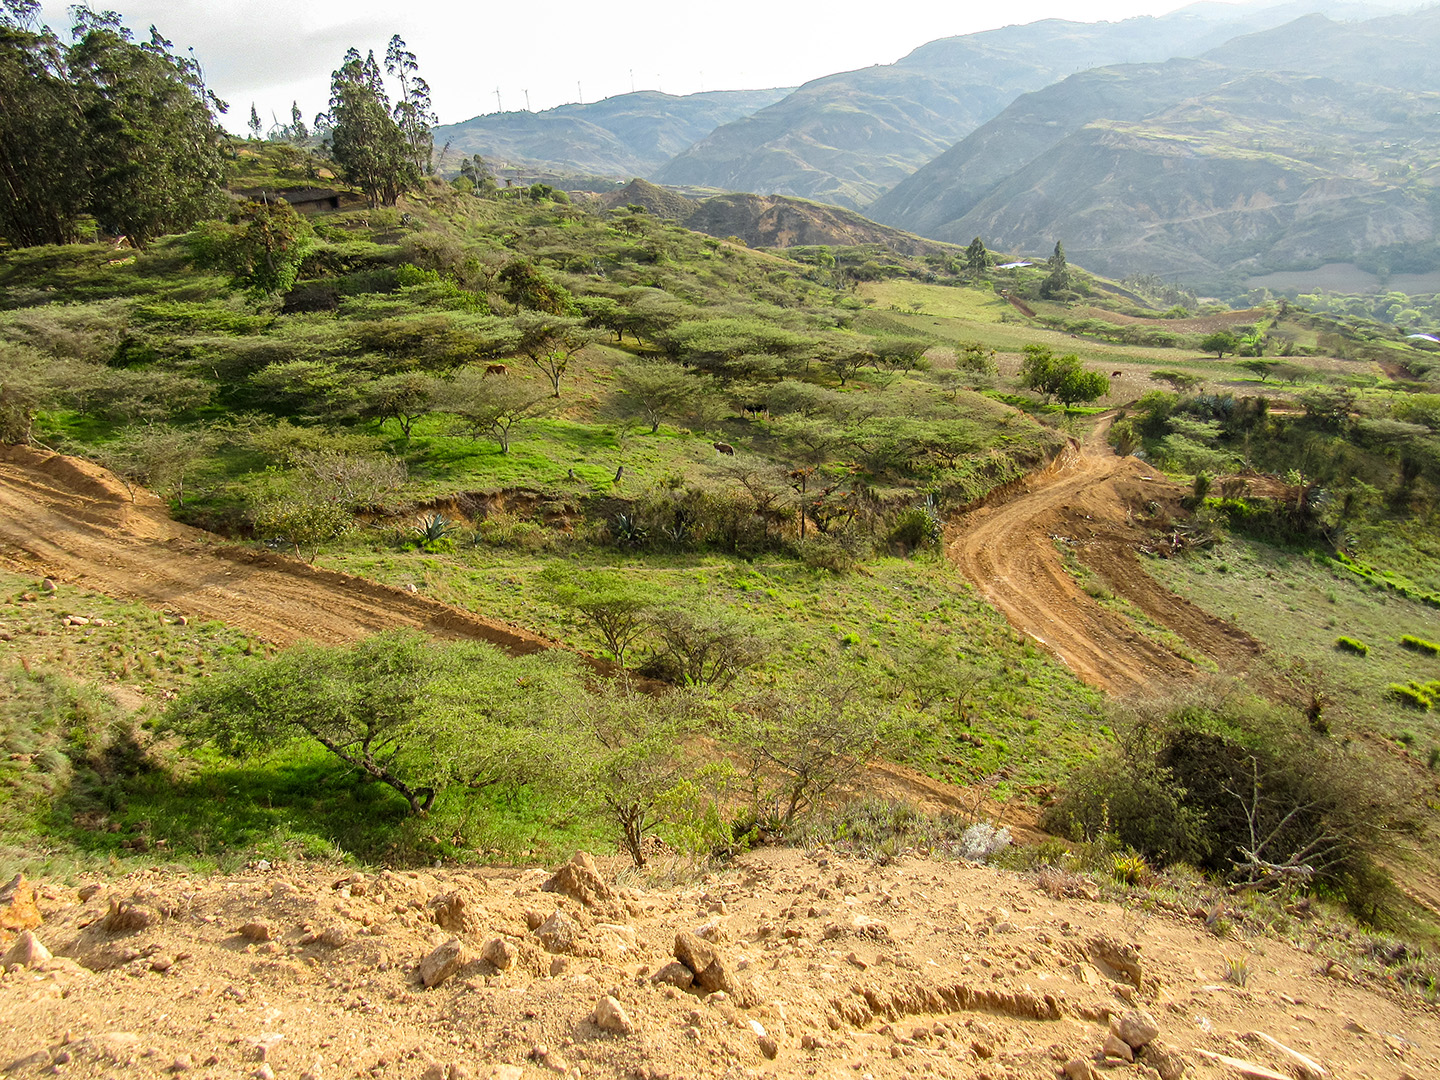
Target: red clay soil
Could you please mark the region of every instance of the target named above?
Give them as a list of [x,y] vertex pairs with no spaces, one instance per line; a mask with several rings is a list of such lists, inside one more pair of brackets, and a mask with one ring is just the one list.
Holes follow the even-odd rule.
[[1185,652],[1209,657],[1226,675],[1244,675],[1261,655],[1255,640],[1157,585],[1140,567],[1134,551],[1147,537],[1133,522],[1133,508],[1152,500],[1175,499],[1178,489],[1137,458],[1117,456],[1105,442],[1112,417],[1105,417],[1086,441],[1071,447],[1006,501],[967,513],[951,524],[947,536],[947,554],[987,600],[1015,626],[1051,651],[1085,682],[1119,695],[1177,687],[1201,673],[1191,660],[1137,628],[1134,622],[1088,595],[1065,568],[1056,541],[1070,542],[1083,562],[1103,576],[1112,591],[1185,641]]
[[390,629],[414,626],[437,638],[482,640],[522,655],[556,644],[529,631],[375,582],[309,566],[281,555],[226,543],[223,539],[170,520],[163,503],[148,492],[137,490],[134,499],[108,471],[82,460],[21,447],[0,447],[0,565],[117,597],[144,602],[190,618],[219,621],[280,645],[306,639],[327,643],[349,642]]

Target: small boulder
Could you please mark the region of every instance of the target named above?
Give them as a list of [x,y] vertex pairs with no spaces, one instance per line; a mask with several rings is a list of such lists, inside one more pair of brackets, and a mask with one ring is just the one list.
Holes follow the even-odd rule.
[[256,920],[242,925],[238,929],[237,933],[248,941],[259,943],[270,941],[275,937],[274,928],[270,922],[263,920]]
[[1110,1031],[1134,1050],[1140,1050],[1159,1036],[1160,1030],[1154,1017],[1145,1010],[1130,1010],[1119,1017],[1112,1017],[1110,1023]]
[[154,909],[132,901],[112,901],[107,913],[101,922],[101,929],[111,933],[131,933],[144,930],[159,922],[159,915]]
[[695,976],[692,970],[684,964],[678,961],[671,961],[660,968],[651,978],[651,982],[658,985],[670,985],[682,990],[689,990],[693,985]]
[[316,939],[321,944],[333,948],[340,948],[350,943],[353,939],[353,935],[350,929],[343,925],[334,925],[327,928],[320,933]]
[[766,1035],[758,1037],[758,1045],[762,1054],[766,1059],[773,1060],[777,1057],[779,1048],[778,1041],[772,1036]]
[[1099,1074],[1089,1060],[1077,1057],[1072,1059],[1064,1065],[1063,1072],[1067,1080],[1098,1080]]
[[695,974],[695,985],[709,993],[722,992],[739,1007],[748,1008],[757,1003],[758,997],[750,984],[733,971],[715,948],[692,934],[682,931],[676,935],[674,950],[675,957]]
[[1102,1053],[1105,1057],[1118,1059],[1131,1064],[1134,1060],[1134,1052],[1131,1046],[1123,1039],[1113,1032],[1108,1032],[1101,1048]]
[[677,960],[697,976],[713,963],[717,955],[715,949],[692,933],[682,931],[676,934],[674,945],[674,954]]
[[23,874],[17,874],[0,889],[0,940],[4,940],[8,935],[41,926],[43,919],[36,904],[34,889]]
[[0,970],[8,971],[14,968],[32,968],[41,963],[53,959],[52,954],[31,930],[23,930],[0,960]]
[[487,942],[482,949],[481,958],[492,965],[498,971],[508,971],[514,967],[519,957],[519,951],[515,945],[505,939],[496,937]]
[[458,939],[452,938],[432,951],[420,962],[419,969],[420,980],[427,989],[437,986],[461,968],[466,960],[464,944]]
[[547,951],[554,954],[574,954],[581,932],[581,927],[558,909],[533,932]]
[[603,1030],[627,1036],[634,1032],[634,1024],[620,1003],[613,996],[604,996],[597,1004],[590,1017],[591,1022]]
[[612,904],[618,896],[602,878],[592,857],[586,852],[578,852],[541,886],[542,891],[555,892],[572,897],[587,907]]
[[1143,1064],[1155,1070],[1162,1080],[1182,1080],[1186,1073],[1189,1063],[1188,1059],[1177,1050],[1158,1040],[1155,1040],[1146,1045],[1140,1057]]

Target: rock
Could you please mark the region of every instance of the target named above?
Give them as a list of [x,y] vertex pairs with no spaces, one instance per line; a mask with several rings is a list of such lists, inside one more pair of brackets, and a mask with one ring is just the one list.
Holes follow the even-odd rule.
[[1143,989],[1143,971],[1139,949],[1137,945],[1117,942],[1107,936],[1102,935],[1089,939],[1089,949],[1092,957],[1105,968],[1117,975],[1122,975],[1131,982],[1136,989]]
[[1109,1058],[1116,1058],[1129,1063],[1134,1062],[1134,1052],[1130,1045],[1123,1039],[1113,1032],[1108,1032],[1101,1048],[1103,1055]]
[[1251,1080],[1294,1080],[1290,1076],[1251,1062],[1197,1048],[1194,1052],[1204,1059],[1224,1066]]
[[519,957],[519,951],[515,945],[505,939],[497,937],[489,941],[483,946],[481,954],[482,959],[489,963],[498,971],[508,971],[514,967]]
[[47,577],[43,579],[40,587],[42,591],[49,593],[55,593],[58,589],[56,582]]
[[674,986],[682,990],[689,990],[694,982],[694,973],[689,967],[678,961],[671,961],[659,969],[651,978],[651,983]]
[[267,1063],[262,1063],[251,1075],[257,1080],[275,1080],[275,1074],[273,1068]]
[[767,1035],[758,1038],[758,1045],[761,1052],[766,1059],[773,1060],[777,1057],[779,1048],[778,1043],[774,1037]]
[[1086,1059],[1077,1057],[1067,1062],[1063,1068],[1064,1076],[1069,1080],[1098,1080],[1098,1073],[1092,1064]]
[[752,987],[738,975],[732,971],[716,949],[693,934],[682,931],[675,936],[674,953],[677,959],[695,974],[695,985],[707,992],[722,992],[739,1007],[748,1008],[757,1003],[758,997]]
[[457,891],[431,901],[433,917],[438,926],[453,933],[464,932],[467,910],[467,902],[464,896]]
[[0,960],[0,970],[8,971],[14,968],[32,968],[38,964],[52,959],[52,954],[31,930],[23,930]]
[[590,1017],[591,1022],[603,1030],[627,1036],[633,1033],[635,1026],[621,1004],[613,996],[607,996],[600,999]]
[[464,944],[458,939],[453,938],[436,948],[423,959],[419,966],[419,974],[422,984],[427,988],[433,988],[455,973],[466,961]]
[[447,1069],[444,1064],[437,1062],[431,1062],[422,1074],[422,1080],[446,1080],[447,1074]]
[[241,925],[237,931],[240,936],[251,942],[266,942],[272,940],[275,936],[273,926],[268,921],[258,920]]
[[527,929],[533,932],[537,929],[544,923],[546,916],[541,912],[534,909],[528,909],[525,914],[525,918]]
[[533,932],[547,952],[570,955],[574,953],[582,928],[561,911],[557,910]]
[[341,925],[336,925],[327,928],[319,934],[316,940],[321,944],[334,948],[342,947],[350,943],[354,936],[348,927]]
[[80,888],[77,892],[77,896],[82,903],[88,902],[92,898],[105,890],[106,886],[100,883],[90,883]]
[[0,888],[0,941],[5,940],[10,934],[36,928],[42,924],[43,919],[36,904],[34,889],[23,874],[16,874],[7,884]]
[[824,1049],[827,1044],[823,1037],[808,1032],[801,1036],[801,1048],[807,1051],[812,1051]]
[[107,914],[101,922],[101,929],[111,933],[128,933],[141,931],[159,922],[159,915],[155,910],[133,901],[112,901]]
[[541,886],[542,891],[556,892],[572,897],[588,908],[603,904],[610,904],[617,900],[617,894],[604,882],[592,857],[586,852],[578,852]]
[[189,1071],[194,1068],[194,1061],[192,1055],[182,1053],[174,1058],[169,1067],[169,1071],[177,1073]]
[[1309,1057],[1280,1042],[1264,1032],[1259,1030],[1246,1033],[1244,1038],[1249,1041],[1257,1041],[1269,1047],[1280,1055],[1293,1070],[1299,1074],[1300,1080],[1322,1080],[1328,1075],[1324,1067]]
[[850,923],[850,932],[858,936],[866,937],[874,939],[885,939],[890,937],[890,930],[887,924],[879,920],[863,915],[857,915]]
[[568,969],[569,961],[566,957],[561,956],[557,956],[552,959],[549,969],[549,973],[552,978],[558,977],[563,974]]
[[1147,1045],[1140,1056],[1144,1064],[1155,1070],[1162,1080],[1182,1080],[1190,1062],[1178,1051],[1157,1040]]
[[1139,1050],[1159,1036],[1159,1027],[1153,1016],[1146,1011],[1137,1009],[1129,1011],[1118,1017],[1112,1017],[1110,1023],[1110,1031],[1134,1050]]

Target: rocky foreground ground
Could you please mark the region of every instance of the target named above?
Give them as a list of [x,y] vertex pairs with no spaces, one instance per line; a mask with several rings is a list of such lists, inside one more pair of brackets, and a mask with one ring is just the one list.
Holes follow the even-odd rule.
[[238,877],[210,877],[151,870],[77,883],[14,880],[0,895],[0,1066],[8,1075],[336,1080],[366,1075],[437,1080],[610,1076],[643,1079],[745,1076],[1036,1078],[1040,1077],[1440,1077],[1440,1011],[1412,992],[1374,982],[1311,952],[1268,939],[1216,936],[1214,915],[1173,904],[1123,907],[1094,899],[1083,885],[1057,897],[1054,883],[968,864],[905,858],[884,866],[824,852],[767,849],[699,882],[661,889],[629,887],[584,855],[557,871],[358,872],[311,865],[259,866]]

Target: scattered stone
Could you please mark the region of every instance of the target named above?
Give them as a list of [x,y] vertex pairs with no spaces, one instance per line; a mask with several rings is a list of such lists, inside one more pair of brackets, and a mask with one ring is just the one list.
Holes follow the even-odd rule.
[[580,926],[558,909],[533,932],[548,953],[573,954],[582,931]]
[[107,914],[101,922],[101,929],[111,933],[132,933],[147,929],[159,921],[159,914],[151,908],[133,901],[112,901],[111,901]]
[[31,929],[22,931],[0,961],[0,970],[8,971],[14,968],[33,968],[38,964],[52,959],[52,955]]
[[692,933],[682,931],[676,934],[674,946],[674,954],[677,960],[697,976],[708,968],[715,960],[717,955],[715,949]]
[[1128,1043],[1113,1032],[1108,1032],[1101,1048],[1103,1055],[1109,1058],[1116,1058],[1129,1063],[1134,1062],[1134,1051]]
[[1154,1070],[1162,1080],[1182,1080],[1190,1063],[1179,1051],[1155,1039],[1146,1046],[1140,1056],[1143,1063]]
[[693,934],[682,931],[675,937],[674,954],[679,961],[692,971],[695,976],[695,984],[702,990],[712,993],[722,992],[740,1008],[749,1008],[758,1002],[758,996],[748,983],[732,971],[716,949]]
[[499,971],[508,971],[514,967],[519,957],[519,950],[514,944],[502,938],[497,937],[487,942],[482,948],[481,957]]
[[1064,1075],[1069,1080],[1098,1080],[1098,1073],[1091,1063],[1087,1059],[1077,1057],[1070,1060],[1063,1068]]
[[4,940],[11,933],[15,933],[41,926],[43,919],[36,904],[34,889],[24,875],[17,873],[7,884],[0,888],[0,940]]
[[572,897],[587,907],[613,903],[617,898],[616,893],[604,882],[592,857],[586,852],[578,852],[541,886],[542,891],[559,893]]
[[534,909],[528,909],[525,914],[525,918],[527,929],[533,932],[539,928],[544,922],[547,917],[541,912]]
[[668,962],[657,971],[651,978],[652,983],[657,984],[670,985],[682,990],[689,990],[693,985],[695,976],[691,969],[677,960]]
[[845,956],[845,961],[859,970],[864,971],[868,969],[869,965],[854,952],[852,951]]
[[48,593],[55,593],[58,589],[56,582],[47,577],[42,580],[41,586],[41,590]]
[[1110,1031],[1134,1050],[1139,1050],[1158,1037],[1160,1031],[1157,1023],[1152,1015],[1146,1011],[1137,1009],[1129,1011],[1118,1017],[1112,1017],[1110,1023]]
[[327,928],[319,934],[316,939],[320,944],[334,948],[342,947],[350,943],[353,938],[352,932],[348,927],[341,925],[336,925]]
[[270,941],[275,937],[274,928],[270,922],[262,920],[249,922],[239,927],[237,933],[246,940],[257,943]]
[[1269,1047],[1280,1055],[1300,1076],[1300,1080],[1321,1080],[1329,1074],[1320,1064],[1309,1057],[1280,1042],[1264,1032],[1256,1030],[1246,1033],[1244,1038],[1249,1041],[1257,1041]]
[[823,1037],[808,1032],[802,1035],[800,1042],[802,1049],[809,1051],[814,1051],[824,1049],[827,1044]]
[[770,1060],[774,1060],[777,1057],[779,1048],[778,1043],[774,1037],[768,1035],[759,1037],[758,1042],[759,1048],[764,1057]]
[[455,973],[466,961],[464,944],[458,939],[452,938],[429,953],[419,964],[419,974],[422,984],[427,988],[433,988]]
[[446,1080],[447,1074],[447,1069],[444,1064],[437,1062],[432,1062],[425,1070],[422,1074],[422,1080]]
[[251,1075],[257,1080],[275,1080],[275,1074],[273,1068],[267,1063],[262,1063]]
[[77,896],[82,903],[88,902],[92,898],[105,890],[106,886],[101,883],[90,883],[80,888],[77,892]]
[[590,1017],[592,1023],[603,1030],[627,1036],[633,1033],[635,1026],[621,1004],[613,996],[607,996],[600,999]]
[[169,1067],[169,1071],[176,1073],[189,1071],[194,1068],[194,1063],[192,1055],[182,1053],[174,1058]]
[[171,970],[174,966],[176,962],[174,958],[164,954],[156,955],[151,961],[150,966],[151,971],[158,974],[163,974]]
[[1204,1059],[1226,1066],[1250,1080],[1293,1080],[1295,1078],[1249,1061],[1211,1052],[1196,1048],[1195,1053]]
[[1108,936],[1100,935],[1090,939],[1088,944],[1092,957],[1105,968],[1111,969],[1106,974],[1113,972],[1128,979],[1136,989],[1142,989],[1144,976],[1139,947],[1133,944],[1118,942]]
[[549,970],[551,978],[559,977],[568,969],[569,963],[568,958],[561,956],[557,956],[552,959]]
[[888,925],[881,921],[865,915],[857,915],[850,923],[850,932],[858,936],[876,939],[888,939],[890,935],[890,929]]

